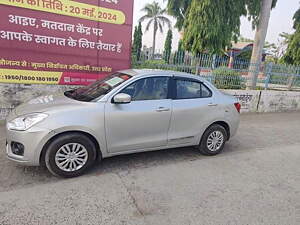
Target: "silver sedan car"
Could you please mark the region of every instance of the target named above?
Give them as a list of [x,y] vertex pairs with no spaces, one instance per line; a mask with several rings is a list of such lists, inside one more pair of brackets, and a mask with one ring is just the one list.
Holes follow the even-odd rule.
[[68,91],[60,95],[41,96],[15,108],[8,117],[6,123],[7,134],[6,149],[8,158],[24,165],[31,166],[46,165],[50,172],[56,175],[64,177],[72,177],[79,176],[96,162],[100,162],[102,158],[125,154],[189,146],[195,146],[202,154],[212,156],[221,152],[226,141],[236,134],[239,123],[240,105],[234,97],[224,94],[218,90],[210,83],[200,77],[189,74],[170,71],[146,70],[128,70],[117,72],[88,86]]

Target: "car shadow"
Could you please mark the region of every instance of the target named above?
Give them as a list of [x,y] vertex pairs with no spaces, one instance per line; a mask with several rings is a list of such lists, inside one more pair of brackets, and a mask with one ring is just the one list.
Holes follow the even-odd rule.
[[184,148],[178,148],[155,151],[136,153],[125,155],[121,155],[108,158],[102,160],[100,164],[93,166],[88,174],[95,175],[106,173],[116,173],[125,171],[130,172],[130,170],[143,169],[153,167],[160,165],[164,165],[172,163],[173,164],[185,161],[192,161],[197,160],[202,157],[195,147],[186,147]]
[[[179,148],[147,152],[116,156],[104,159],[100,162],[97,161],[94,166],[90,169],[82,176],[68,180],[79,179],[83,177],[100,176],[104,174],[113,173],[119,174],[120,173],[124,174],[129,173],[134,170],[136,170],[154,167],[161,165],[174,164],[186,161],[192,161],[204,159],[207,157],[201,155],[195,147],[188,147],[184,148]],[[29,167],[16,164],[1,157],[0,164],[0,168],[4,168],[0,173],[0,192],[12,190],[44,184],[59,182],[66,179],[53,176],[47,169],[46,167]]]
[[[131,171],[136,170],[154,167],[161,165],[175,164],[188,161],[205,160],[208,156],[202,156],[195,147],[187,147],[183,148],[178,148],[155,151],[138,153],[116,156],[104,159],[99,164],[98,160],[93,167],[82,176],[70,179],[81,179],[81,177],[99,176],[110,173],[123,174],[129,174]],[[0,157],[0,173],[0,192],[43,184],[45,184],[62,181],[66,179],[55,177],[49,172],[46,167],[29,167],[21,166]],[[234,154],[244,151],[239,151],[241,145],[236,137],[226,144],[223,152],[215,157],[222,157]]]
[[[116,156],[104,159],[100,163],[96,164],[88,171],[83,176],[71,179],[81,179],[82,177],[99,176],[110,173],[120,174],[124,175],[131,173],[131,171],[154,167],[161,165],[176,164],[189,161],[204,160],[209,157],[201,155],[197,149],[193,147],[187,147],[183,148],[176,148],[157,151],[138,153]],[[27,187],[55,182],[59,182],[66,179],[54,177],[45,167],[27,167],[18,165],[6,159],[4,152],[0,153],[0,192]],[[226,143],[223,153],[213,157],[226,157],[228,156],[233,157],[237,154],[243,154],[258,148],[262,149],[267,146],[275,145],[280,146],[282,143],[279,138],[277,141],[270,142],[270,140],[263,137],[257,137],[246,132],[242,132]]]

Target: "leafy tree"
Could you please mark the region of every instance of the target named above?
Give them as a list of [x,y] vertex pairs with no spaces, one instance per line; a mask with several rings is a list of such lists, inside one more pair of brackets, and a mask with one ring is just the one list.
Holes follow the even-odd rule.
[[[236,41],[240,32],[240,16],[248,16],[248,20],[252,20],[253,28],[256,28],[255,40],[251,60],[251,66],[249,75],[251,78],[248,87],[254,88],[256,85],[258,71],[261,61],[262,50],[263,48],[266,36],[271,9],[276,6],[277,0],[200,0],[192,0],[189,7],[187,7],[184,15],[179,18],[184,20],[184,47],[195,54],[199,52],[207,51],[212,54],[221,53],[226,47],[230,46],[232,39]],[[170,4],[176,0],[168,0],[169,11],[176,12],[179,16],[178,11],[182,8],[182,4],[174,5]],[[175,9],[169,6],[172,5]]]
[[135,26],[134,31],[134,38],[132,48],[132,55],[136,60],[137,56],[136,58],[137,50],[137,42],[138,34],[138,30],[137,26]]
[[178,45],[178,51],[184,51],[183,40],[179,40]]
[[[261,4],[261,0],[212,0],[168,0],[168,13],[176,18],[177,22],[176,25],[179,29],[183,28],[184,34],[184,45],[185,49],[195,53],[207,51],[212,54],[215,53],[222,53],[226,47],[230,46],[232,40],[236,41],[239,36],[240,30],[240,16],[248,16],[248,19],[253,21],[253,27],[257,26],[262,5]],[[272,7],[275,7],[277,0],[273,0]]]
[[[253,29],[255,29],[259,22],[260,15],[262,7],[262,0],[244,0],[246,6],[248,11],[248,20],[253,22],[252,23]],[[277,4],[277,0],[272,0],[272,4],[271,7],[272,9],[275,8],[276,4]]]
[[134,35],[133,48],[132,53],[136,60],[139,61],[141,57],[142,45],[142,36],[143,36],[141,23],[139,23],[139,25],[135,27]]
[[184,37],[183,39],[185,48],[190,51],[196,54],[197,53],[207,51],[212,54],[216,53],[220,54],[228,46],[230,46],[232,39],[236,41],[239,35],[240,19],[240,15],[246,15],[247,11],[243,1],[229,0],[222,0],[218,1],[212,0],[192,0],[191,6],[186,17],[184,25]]
[[184,63],[185,53],[184,47],[183,44],[183,40],[179,40],[178,44],[178,48],[176,52],[175,53],[174,58],[174,62],[172,63],[176,64],[180,64]]
[[166,12],[166,10],[161,8],[159,4],[159,3],[154,1],[154,2],[150,4],[151,3],[146,4],[144,8],[141,10],[144,11],[146,13],[145,15],[141,17],[139,21],[142,22],[146,20],[148,20],[148,22],[146,26],[146,30],[147,32],[152,24],[153,24],[153,40],[152,57],[154,56],[155,50],[156,40],[156,36],[158,29],[162,34],[164,25],[167,25],[170,30],[171,28],[171,21],[165,16],[164,15]]
[[298,9],[294,15],[293,20],[294,18],[294,26],[293,26],[295,30],[294,34],[292,34],[289,38],[287,51],[283,58],[283,60],[285,63],[299,66],[300,64],[300,9]]
[[169,0],[167,5],[168,13],[175,18],[177,22],[176,21],[175,27],[179,29],[177,30],[182,30],[187,13],[191,4],[192,0]]
[[167,35],[164,47],[164,59],[167,63],[169,62],[172,48],[172,43],[173,35],[172,30],[169,30],[167,34]]
[[293,27],[294,29],[298,29],[297,28],[300,23],[300,7],[296,12],[293,17],[294,22]]
[[288,33],[284,32],[283,32],[279,34],[280,38],[284,39],[283,40],[283,43],[286,45],[288,45],[292,35]]

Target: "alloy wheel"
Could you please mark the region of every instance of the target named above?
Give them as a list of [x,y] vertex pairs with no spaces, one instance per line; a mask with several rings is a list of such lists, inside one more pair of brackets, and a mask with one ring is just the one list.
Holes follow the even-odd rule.
[[223,136],[222,132],[218,131],[214,131],[208,136],[207,141],[207,147],[210,151],[214,152],[219,150],[223,144],[224,142],[224,134]]
[[88,152],[86,148],[82,145],[78,143],[70,143],[63,145],[56,153],[55,158],[55,162],[58,168],[66,172],[71,172],[76,171],[80,169],[87,163],[88,159]]

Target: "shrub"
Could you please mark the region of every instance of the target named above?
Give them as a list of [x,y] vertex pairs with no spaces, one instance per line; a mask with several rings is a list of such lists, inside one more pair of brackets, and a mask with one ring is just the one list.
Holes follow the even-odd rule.
[[165,65],[166,67],[166,62],[163,60],[148,60],[138,63],[138,68],[154,69],[160,69],[164,67]]
[[217,88],[222,89],[241,89],[242,87],[242,78],[240,75],[240,73],[232,69],[225,67],[220,67],[212,71],[212,73],[214,78],[214,84]]
[[151,65],[149,66],[153,65],[154,66],[159,65],[163,65],[168,64],[162,59],[158,60],[148,60],[144,62],[146,65]]

